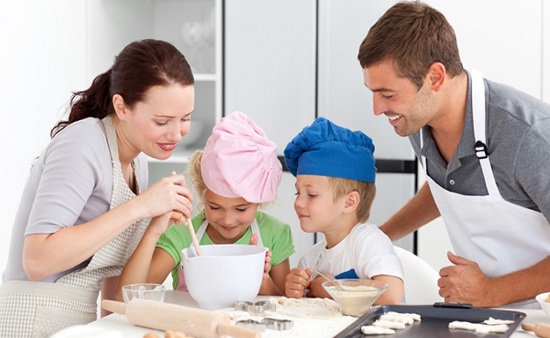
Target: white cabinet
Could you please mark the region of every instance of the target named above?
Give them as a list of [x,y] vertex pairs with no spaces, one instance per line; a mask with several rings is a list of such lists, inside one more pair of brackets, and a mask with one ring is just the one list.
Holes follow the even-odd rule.
[[[287,143],[305,126],[311,123],[315,115],[315,74],[316,70],[315,55],[316,20],[315,15],[316,0],[280,0],[276,1],[254,0],[226,0],[224,30],[225,43],[224,58],[224,105],[226,114],[236,110],[242,111],[252,118],[278,146],[278,153],[282,154]],[[295,197],[294,178],[290,173],[285,172],[278,192],[278,200],[264,211],[291,225],[296,251],[291,258],[291,266],[295,268],[299,259],[314,242],[314,235],[303,233],[293,207]]]

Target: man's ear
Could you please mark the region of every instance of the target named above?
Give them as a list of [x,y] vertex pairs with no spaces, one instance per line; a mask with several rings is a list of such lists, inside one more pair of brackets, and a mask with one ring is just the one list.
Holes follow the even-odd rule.
[[355,212],[355,211],[358,207],[361,199],[359,194],[357,191],[353,191],[349,193],[348,193],[346,197],[345,204],[344,206],[347,213]]
[[430,87],[433,91],[438,92],[440,91],[442,87],[446,80],[446,68],[442,63],[438,62],[433,62],[430,66],[428,70],[427,79],[429,82]]
[[117,116],[120,120],[124,120],[126,116],[127,110],[127,108],[121,95],[117,94],[115,94],[112,99],[112,102],[115,112]]

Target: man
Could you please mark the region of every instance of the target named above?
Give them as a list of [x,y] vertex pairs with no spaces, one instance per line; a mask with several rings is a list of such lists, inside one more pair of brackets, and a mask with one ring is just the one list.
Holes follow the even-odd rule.
[[438,283],[441,296],[448,302],[470,303],[477,307],[515,306],[522,307],[536,307],[535,295],[550,290],[550,174],[550,105],[510,87],[484,79],[477,71],[466,72],[461,63],[454,31],[443,15],[434,9],[419,2],[402,2],[394,5],[374,24],[360,46],[358,58],[363,70],[365,84],[373,93],[374,114],[386,116],[398,135],[407,136],[427,172],[427,182],[410,201],[381,227],[394,241],[442,215],[456,254],[448,252],[448,258],[452,265],[441,269]]

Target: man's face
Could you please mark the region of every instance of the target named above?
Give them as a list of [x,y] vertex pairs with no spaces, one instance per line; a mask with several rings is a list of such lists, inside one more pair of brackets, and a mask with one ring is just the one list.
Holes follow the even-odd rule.
[[384,115],[387,117],[389,122],[394,128],[397,134],[401,136],[407,136],[416,133],[423,127],[428,124],[435,114],[435,100],[429,86],[429,82],[426,80],[420,91],[413,82],[406,78],[399,77],[392,61],[384,61],[375,65],[363,69],[364,83],[373,93],[373,108],[375,116]]

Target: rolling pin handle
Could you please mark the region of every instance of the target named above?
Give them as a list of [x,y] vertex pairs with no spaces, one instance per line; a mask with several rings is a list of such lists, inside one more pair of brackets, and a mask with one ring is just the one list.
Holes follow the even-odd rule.
[[226,324],[219,324],[217,327],[217,334],[221,336],[227,336],[243,338],[261,338],[261,332],[245,327],[236,325]]
[[101,305],[102,308],[108,311],[119,314],[125,315],[126,313],[126,305],[125,303],[111,300],[102,300]]

